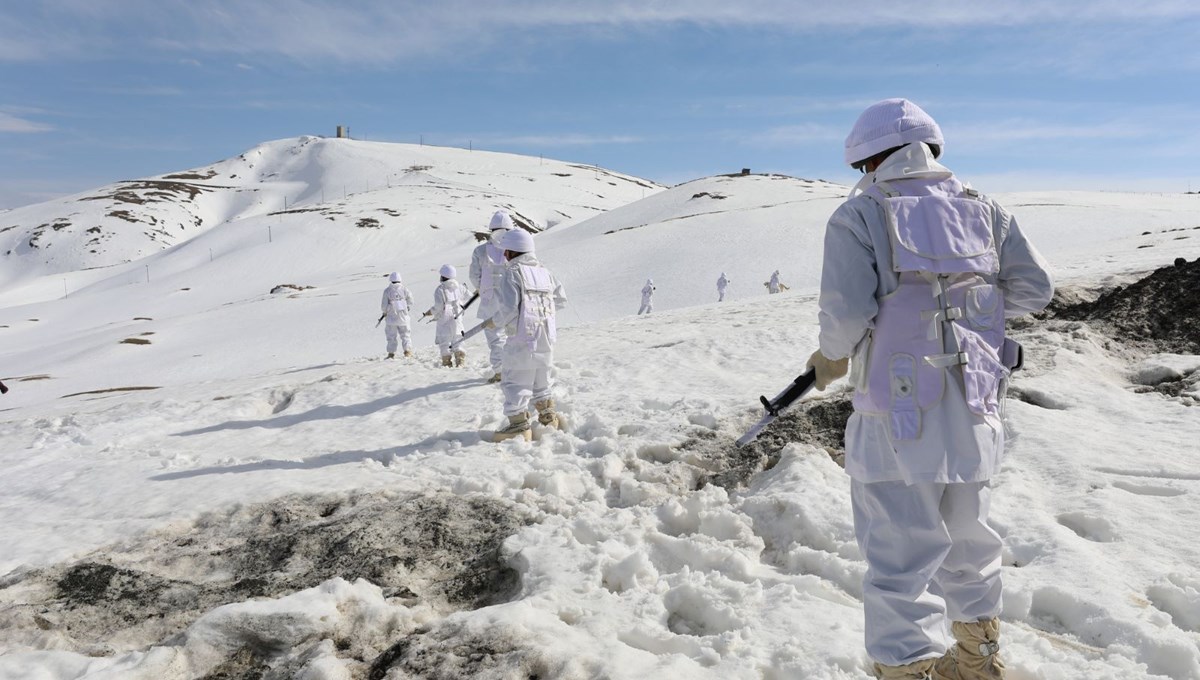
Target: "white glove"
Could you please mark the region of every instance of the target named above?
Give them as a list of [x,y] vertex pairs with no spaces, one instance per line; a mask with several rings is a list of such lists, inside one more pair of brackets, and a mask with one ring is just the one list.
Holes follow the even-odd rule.
[[808,361],[807,366],[816,369],[816,379],[814,385],[821,392],[833,382],[847,374],[849,359],[845,358],[837,360],[831,360],[827,358],[818,350],[812,354]]

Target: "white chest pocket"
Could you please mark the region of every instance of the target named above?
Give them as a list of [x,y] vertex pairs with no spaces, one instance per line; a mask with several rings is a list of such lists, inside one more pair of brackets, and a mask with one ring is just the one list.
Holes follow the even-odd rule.
[[967,289],[965,297],[965,315],[971,327],[980,330],[987,330],[992,328],[996,322],[996,314],[1000,301],[1000,292],[996,286],[988,284],[980,284]]

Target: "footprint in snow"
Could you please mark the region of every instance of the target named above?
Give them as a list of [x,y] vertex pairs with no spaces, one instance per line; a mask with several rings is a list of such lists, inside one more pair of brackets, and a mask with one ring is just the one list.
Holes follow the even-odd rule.
[[1061,514],[1057,518],[1058,522],[1081,537],[1088,540],[1102,543],[1113,542],[1119,540],[1116,530],[1108,520],[1101,517],[1092,516],[1082,512],[1070,512]]

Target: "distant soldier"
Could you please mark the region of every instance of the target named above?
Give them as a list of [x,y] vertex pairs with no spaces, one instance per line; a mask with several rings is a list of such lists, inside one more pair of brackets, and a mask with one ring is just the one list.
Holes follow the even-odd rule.
[[[479,319],[490,319],[496,312],[496,289],[505,267],[505,260],[501,249],[498,244],[503,235],[514,228],[512,220],[507,211],[499,210],[494,213],[489,224],[490,235],[487,241],[474,248],[469,273],[469,277],[480,297],[477,315]],[[499,382],[501,378],[501,362],[505,340],[504,327],[495,327],[484,331],[489,349],[489,360],[494,375],[487,381],[491,383]]]
[[723,301],[725,297],[726,291],[730,281],[723,271],[717,281],[717,289],[719,297],[719,301]]
[[436,323],[435,341],[440,351],[442,365],[448,367],[465,365],[466,353],[461,349],[456,349],[452,354],[449,343],[463,334],[463,324],[460,313],[465,302],[465,289],[456,279],[456,268],[446,263],[439,269],[440,283],[434,293],[434,305],[422,315],[432,316]]
[[780,274],[778,270],[775,270],[771,275],[769,281],[763,284],[768,288],[769,294],[776,294],[787,288],[780,282]]
[[652,311],[653,305],[652,299],[654,291],[656,290],[653,280],[648,278],[646,284],[641,290],[642,298],[641,307],[639,308],[638,315],[645,313],[648,314]]
[[393,359],[400,340],[402,344],[405,357],[413,357],[412,348],[409,311],[413,306],[413,298],[411,293],[402,283],[400,273],[392,272],[389,277],[390,284],[383,292],[381,304],[381,320],[385,320],[385,334],[387,341],[387,359]]
[[556,336],[556,310],[565,304],[566,298],[562,284],[536,259],[532,235],[521,229],[513,229],[505,233],[499,244],[507,263],[497,290],[496,312],[489,322],[495,327],[505,329],[506,337],[503,354],[503,372],[501,387],[504,397],[504,413],[508,419],[508,425],[493,435],[493,441],[501,441],[519,436],[531,440],[529,405],[531,401],[538,412],[538,422],[545,426],[558,428],[559,422],[551,392],[552,384],[551,367]]

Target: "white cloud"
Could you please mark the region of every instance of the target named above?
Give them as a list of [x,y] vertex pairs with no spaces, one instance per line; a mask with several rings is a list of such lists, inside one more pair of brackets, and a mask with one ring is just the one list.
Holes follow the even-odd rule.
[[840,144],[846,133],[845,129],[831,125],[811,123],[801,123],[801,124],[773,127],[760,131],[745,133],[724,133],[720,136],[728,141],[744,143],[748,145],[770,147],[805,145],[816,143],[827,144],[831,143]]
[[[1189,189],[1189,178],[1182,176],[1138,176],[1108,172],[1092,174],[1038,170],[1015,170],[1001,173],[959,174],[960,178],[971,183],[975,187],[992,195],[999,193],[1045,191],[1067,191],[1071,190],[1092,191],[1176,193],[1182,194]],[[1191,189],[1195,190],[1200,184],[1193,179]]]
[[1059,124],[1030,119],[1009,119],[943,127],[949,144],[966,148],[1002,146],[1017,142],[1083,140],[1132,140],[1150,136],[1154,130],[1141,125],[1118,121],[1084,124]]
[[91,178],[82,179],[78,178],[47,180],[31,180],[9,177],[0,177],[0,210],[6,210],[46,201],[81,192],[93,187],[102,185],[106,180]]
[[112,87],[104,86],[95,88],[96,92],[113,95],[155,97],[176,97],[186,94],[184,90],[178,87],[166,86],[122,87]]
[[403,143],[413,143],[419,140],[425,144],[463,148],[488,149],[506,148],[510,149],[517,148],[534,149],[533,154],[539,148],[557,148],[636,144],[651,141],[647,138],[629,135],[597,135],[577,133],[515,135],[486,134],[468,137],[459,135],[441,136],[435,132],[402,139],[387,138],[388,141],[395,141]]
[[708,0],[648,3],[641,0],[580,1],[574,0],[442,0],[432,3],[398,3],[385,0],[366,0],[349,4],[334,0],[210,0],[201,3],[178,0],[93,0],[42,4],[12,3],[0,11],[0,60],[44,58],[70,51],[77,55],[107,54],[137,44],[197,53],[274,55],[314,64],[325,61],[387,64],[414,58],[474,53],[511,45],[540,31],[624,29],[611,35],[628,35],[628,29],[649,29],[682,26],[758,28],[807,33],[837,29],[861,35],[872,28],[1035,27],[1057,26],[1059,32],[1087,23],[1129,25],[1200,18],[1200,3],[1180,0],[1146,0],[1136,3],[1113,0],[1058,0],[1052,3],[1031,0],[991,3],[980,0],[946,3],[928,3],[915,12],[911,5],[878,1],[835,4],[813,1],[764,0],[748,3]]
[[506,137],[484,137],[474,141],[492,145],[559,147],[585,146],[619,144],[632,144],[646,142],[645,138],[627,135],[592,135],[573,133],[565,134],[531,135],[522,135]]
[[48,124],[40,123],[24,119],[4,112],[0,112],[0,133],[39,133],[52,131],[54,128]]

